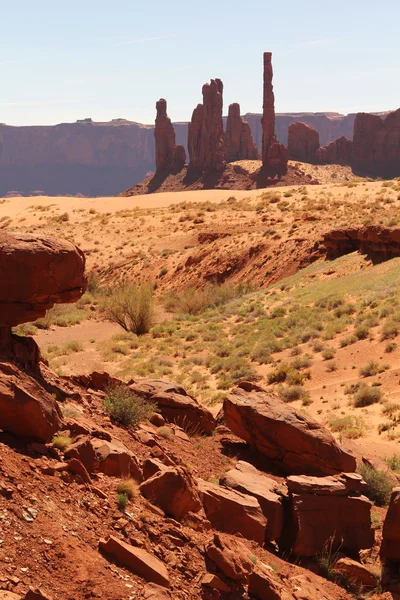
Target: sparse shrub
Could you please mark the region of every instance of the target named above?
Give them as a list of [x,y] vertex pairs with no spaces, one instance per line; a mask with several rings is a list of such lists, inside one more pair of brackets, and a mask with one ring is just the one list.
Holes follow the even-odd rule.
[[353,397],[353,403],[356,408],[365,407],[370,405],[374,403],[380,402],[382,398],[382,394],[381,390],[377,387],[370,386],[364,383],[359,386]]
[[118,324],[126,331],[141,335],[148,333],[153,324],[154,318],[153,289],[148,285],[139,287],[129,284],[118,289],[111,294],[104,300],[102,308],[106,316],[109,320]]
[[306,400],[310,398],[309,393],[300,385],[289,385],[291,386],[279,387],[279,395],[284,402],[290,402],[298,400]]
[[53,446],[61,451],[65,451],[70,445],[72,441],[69,435],[63,434],[55,436],[52,440],[52,442]]
[[400,473],[400,455],[396,454],[395,454],[390,457],[386,458],[385,461],[390,469],[396,473]]
[[252,291],[251,286],[245,284],[236,285],[228,282],[220,285],[209,285],[202,289],[198,289],[190,287],[183,291],[173,292],[167,295],[165,299],[165,306],[167,310],[176,313],[185,313],[195,315],[211,307],[215,307],[223,305],[234,299],[242,296]]
[[99,276],[95,272],[91,271],[88,276],[87,285],[87,289],[89,293],[93,294],[99,291],[100,289],[100,281]]
[[139,397],[131,391],[127,385],[120,384],[109,388],[103,402],[106,411],[114,421],[124,426],[136,426],[141,422],[149,418],[157,409],[156,405]]
[[367,339],[369,334],[369,328],[365,325],[361,325],[357,326],[354,332],[355,335],[358,340],[360,340]]
[[364,377],[368,377],[376,375],[384,371],[388,368],[387,365],[381,364],[375,361],[371,360],[371,361],[362,367],[360,368],[359,372],[360,376]]
[[360,473],[367,484],[367,488],[365,495],[378,506],[386,506],[389,501],[392,489],[392,482],[390,476],[384,471],[374,469],[374,468],[367,465],[363,465],[360,470]]
[[388,342],[385,347],[385,353],[391,353],[396,350],[397,346],[397,343],[395,342]]
[[118,507],[122,509],[126,508],[129,502],[129,497],[124,493],[120,493],[119,495],[118,493],[117,501]]
[[173,430],[170,427],[166,426],[162,426],[158,428],[157,433],[159,435],[165,439],[171,440],[174,436]]
[[389,340],[390,339],[394,339],[399,333],[399,324],[391,320],[385,323],[382,327],[381,332],[381,341]]
[[340,341],[340,347],[346,347],[357,342],[357,338],[355,335],[351,335],[344,338]]
[[333,359],[336,353],[336,350],[333,348],[327,348],[322,352],[322,356],[324,360],[329,360]]
[[358,438],[364,435],[365,431],[365,423],[363,419],[359,416],[347,415],[349,416],[337,417],[333,417],[329,420],[328,424],[331,430],[334,432],[340,433],[349,438],[354,439]]
[[117,491],[119,495],[123,494],[125,495],[130,499],[131,499],[137,496],[138,492],[138,486],[136,482],[132,479],[122,479],[117,485]]
[[326,368],[327,372],[333,372],[337,370],[337,365],[335,361],[331,360],[326,363]]

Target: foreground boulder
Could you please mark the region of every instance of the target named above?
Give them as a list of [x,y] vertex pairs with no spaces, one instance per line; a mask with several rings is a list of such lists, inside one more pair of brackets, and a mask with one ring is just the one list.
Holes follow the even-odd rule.
[[135,547],[111,535],[108,540],[101,539],[99,545],[100,550],[111,557],[119,564],[127,568],[134,573],[145,579],[146,581],[154,583],[164,587],[169,587],[169,579],[168,572],[164,564],[158,559],[143,549]]
[[226,424],[236,435],[246,441],[259,452],[279,465],[283,471],[290,474],[329,475],[342,472],[353,472],[356,468],[356,459],[340,447],[330,432],[314,420],[290,407],[276,396],[260,387],[246,382],[239,385],[224,401],[223,410]]
[[206,515],[214,528],[227,533],[236,534],[241,534],[244,538],[257,541],[261,546],[264,543],[267,520],[262,513],[258,500],[254,497],[199,479],[198,484],[201,498]]
[[0,327],[12,327],[21,323],[32,321],[44,316],[47,310],[57,303],[75,302],[79,299],[86,288],[86,280],[84,275],[85,265],[85,259],[83,253],[71,242],[55,239],[45,236],[40,236],[21,233],[0,233],[0,271],[2,275],[2,280],[0,286]]
[[237,539],[220,533],[215,533],[213,539],[206,548],[206,555],[218,568],[226,577],[235,581],[246,581],[250,572],[252,571],[254,564],[252,560],[253,556],[250,550],[241,542]]
[[371,548],[374,542],[374,532],[371,525],[370,513],[372,504],[362,493],[365,489],[366,485],[361,476],[354,474],[343,474],[338,476],[322,477],[293,476],[287,478],[287,483],[290,494],[291,520],[285,523],[286,535],[285,543],[289,545],[294,554],[302,556],[313,556],[328,550],[334,550],[340,547],[344,551],[358,552],[359,550]]
[[262,511],[267,520],[266,531],[266,541],[278,541],[282,533],[283,521],[283,513],[282,494],[277,492],[277,482],[260,472],[252,465],[243,461],[238,461],[236,468],[228,471],[219,482],[224,486],[255,497],[258,501]]
[[41,387],[37,381],[22,371],[15,365],[8,363],[0,363],[0,428],[17,436],[47,443],[62,426],[62,418],[61,411],[52,396]]
[[294,600],[294,597],[290,594],[283,591],[283,586],[279,582],[272,569],[261,563],[256,565],[249,578],[249,594],[253,597],[259,600],[282,600],[283,598],[286,600]]
[[165,468],[156,473],[140,485],[140,491],[148,499],[156,504],[167,514],[178,520],[182,519],[186,515],[190,512],[194,513],[200,511],[202,506],[200,500],[195,484],[191,475],[181,466],[176,468]]
[[339,576],[351,582],[363,590],[372,590],[378,587],[378,579],[376,575],[360,563],[347,557],[342,557],[334,564],[334,573]]

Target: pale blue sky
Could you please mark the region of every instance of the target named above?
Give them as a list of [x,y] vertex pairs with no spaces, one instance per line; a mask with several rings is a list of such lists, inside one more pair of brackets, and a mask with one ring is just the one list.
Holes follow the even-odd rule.
[[167,98],[169,114],[173,120],[188,120],[196,104],[201,101],[201,84],[218,76],[224,83],[224,107],[235,100],[241,104],[242,112],[260,112],[262,103],[262,52],[273,51],[276,112],[301,111],[330,111],[347,112],[388,110],[400,107],[400,0],[248,0],[244,1],[232,0],[149,0],[145,2],[124,0],[1,0],[0,71],[0,122],[14,125],[68,122],[87,117],[102,121],[120,117],[140,122],[154,122],[155,102],[160,97]]

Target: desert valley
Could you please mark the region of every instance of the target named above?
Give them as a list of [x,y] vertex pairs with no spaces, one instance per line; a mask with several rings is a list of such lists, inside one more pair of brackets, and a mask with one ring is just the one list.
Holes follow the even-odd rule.
[[223,81],[214,78],[202,88],[203,102],[194,108],[190,123],[172,123],[164,97],[157,100],[155,127],[119,120],[103,125],[90,120],[44,128],[0,126],[0,304],[0,600],[196,600],[368,600],[400,599],[400,109],[379,113],[276,116],[271,52],[264,52],[260,74],[263,84],[263,114],[243,116],[235,101],[224,118]]

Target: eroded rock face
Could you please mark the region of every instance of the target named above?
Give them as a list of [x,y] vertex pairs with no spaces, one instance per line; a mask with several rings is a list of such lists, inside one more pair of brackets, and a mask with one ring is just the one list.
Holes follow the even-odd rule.
[[240,160],[257,160],[259,155],[257,147],[253,141],[250,126],[240,115],[240,104],[234,103],[229,106],[225,137],[226,158],[227,162],[232,162]]
[[362,549],[371,548],[374,542],[374,532],[371,526],[371,519],[370,514],[372,503],[362,494],[367,486],[360,476],[354,473],[325,477],[290,476],[286,479],[289,490],[292,519],[292,524],[284,523],[289,535],[291,548],[294,553],[301,556],[313,556],[324,551],[328,543],[334,551],[340,546],[344,549],[357,552]]
[[56,432],[60,429],[62,422],[61,412],[56,402],[48,392],[41,387],[37,381],[22,371],[16,366],[9,363],[0,363],[0,429],[7,431],[17,436],[35,440],[41,442],[48,442]]
[[262,160],[265,173],[270,177],[281,176],[285,175],[287,172],[288,152],[286,147],[278,142],[275,133],[275,119],[274,96],[272,81],[273,80],[272,57],[272,53],[264,52],[264,82],[263,105],[262,128],[263,133],[262,138]]
[[251,555],[247,547],[237,539],[220,533],[215,533],[212,541],[207,545],[206,552],[208,558],[213,561],[223,574],[230,579],[237,581],[246,581],[254,566],[251,560]]
[[86,289],[85,268],[85,260],[84,255],[76,246],[69,242],[48,237],[19,233],[1,233],[0,238],[0,271],[2,275],[0,283],[0,327],[11,327],[25,322],[32,321],[44,316],[46,311],[56,303],[67,303],[77,301]]
[[315,156],[316,152],[320,146],[319,134],[316,130],[302,122],[298,122],[290,125],[288,129],[288,149],[289,159],[303,162],[312,163],[315,161]]
[[215,529],[228,533],[237,534],[241,534],[244,538],[257,541],[261,545],[264,543],[267,520],[263,514],[259,502],[255,497],[222,487],[199,479],[198,484],[201,499],[207,517]]
[[327,164],[350,165],[352,164],[352,154],[353,142],[344,137],[343,137],[331,142],[326,147],[320,147],[316,150],[313,161],[307,161],[310,162],[314,162],[317,164]]
[[271,541],[276,541],[280,539],[282,532],[284,513],[283,514],[282,494],[278,493],[277,488],[277,484],[274,480],[260,472],[252,465],[243,461],[238,461],[236,468],[228,471],[221,480],[220,484],[229,488],[234,489],[245,494],[253,496],[259,501],[262,512],[267,519],[266,534],[266,540]]
[[358,172],[371,176],[377,176],[389,178],[399,176],[400,174],[400,109],[388,114],[384,120],[380,116],[363,113],[357,113],[354,125],[352,156],[352,167]]
[[351,227],[329,231],[323,237],[323,243],[326,249],[326,255],[329,260],[333,260],[341,256],[357,251],[368,256],[375,263],[379,263],[400,256],[400,229],[395,229],[378,225],[369,225],[371,226]]
[[250,383],[242,383],[225,399],[223,407],[225,422],[234,433],[247,442],[259,452],[279,465],[286,473],[297,474],[328,475],[343,472],[354,472],[356,467],[356,461],[354,457],[342,449],[328,430],[309,417],[297,411],[266,390]]
[[157,117],[156,115],[154,134],[155,139],[156,167],[157,171],[167,170],[174,172],[179,172],[184,166],[186,159],[186,154],[183,146],[176,146],[175,139],[175,132],[171,121],[167,114],[167,103],[165,99],[161,99],[156,103]]
[[195,169],[206,171],[221,170],[225,164],[225,153],[223,123],[222,115],[223,99],[223,85],[221,79],[215,79],[209,84],[205,84],[202,89],[203,97],[203,104],[199,104],[193,112],[192,119],[189,124],[188,135],[188,147],[190,159],[190,166]]

